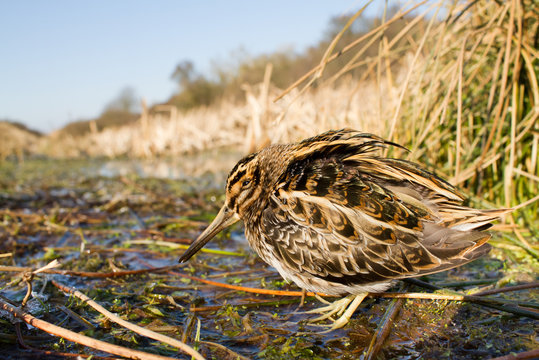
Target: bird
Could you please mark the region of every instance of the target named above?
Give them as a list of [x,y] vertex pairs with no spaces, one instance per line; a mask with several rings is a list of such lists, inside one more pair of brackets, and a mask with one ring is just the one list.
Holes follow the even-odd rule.
[[401,159],[384,156],[383,150],[389,147],[406,149],[402,146],[374,135],[350,129],[328,131],[296,143],[271,145],[240,160],[227,176],[225,202],[213,221],[180,257],[179,262],[185,262],[221,231],[240,220],[244,223],[247,242],[262,259],[276,269],[285,280],[293,282],[305,291],[345,297],[327,306],[309,311],[324,314],[314,320],[333,319],[329,331],[345,326],[368,293],[385,291],[399,280],[431,274],[458,267],[488,253],[491,247],[487,242],[492,235],[485,231],[493,222],[511,209],[475,209],[464,205],[466,198],[454,186],[417,163]]

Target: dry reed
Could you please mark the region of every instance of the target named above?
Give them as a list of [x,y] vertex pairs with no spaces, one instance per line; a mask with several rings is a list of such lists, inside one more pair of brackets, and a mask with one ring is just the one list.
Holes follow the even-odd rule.
[[[333,128],[351,127],[390,138],[411,148],[409,157],[436,168],[454,183],[472,190],[481,197],[505,206],[513,206],[537,194],[539,131],[537,125],[539,97],[536,66],[538,55],[535,43],[538,29],[537,10],[531,0],[505,2],[482,1],[413,3],[337,53],[333,53],[337,39],[330,47],[317,67],[298,82],[284,92],[271,85],[271,65],[266,68],[265,82],[254,86],[244,85],[246,101],[242,106],[225,100],[213,106],[200,108],[183,113],[171,107],[160,108],[150,113],[146,111],[137,124],[90,133],[82,137],[63,137],[53,134],[42,144],[43,151],[56,156],[128,156],[137,157],[174,156],[206,149],[227,147],[246,151],[255,149],[269,143],[294,141]],[[390,24],[412,10],[416,10],[402,31],[389,41],[383,33]],[[333,77],[324,75],[325,66],[344,52],[355,54]],[[363,56],[365,49],[379,39],[379,55],[370,58]],[[362,68],[362,78],[352,78],[347,71]]]

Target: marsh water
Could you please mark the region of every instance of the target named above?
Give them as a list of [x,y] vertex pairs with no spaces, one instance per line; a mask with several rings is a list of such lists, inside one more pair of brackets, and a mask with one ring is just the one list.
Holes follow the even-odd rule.
[[[78,289],[109,310],[129,321],[178,339],[197,347],[206,358],[301,359],[363,359],[393,299],[367,298],[345,328],[326,333],[321,332],[326,328],[306,322],[314,316],[304,312],[323,305],[316,298],[308,298],[300,309],[300,297],[258,294],[200,282],[197,278],[249,288],[298,291],[297,287],[282,280],[276,271],[262,261],[249,249],[240,224],[224,232],[206,246],[211,252],[202,252],[189,262],[172,270],[124,276],[98,278],[92,274],[156,268],[175,265],[183,250],[211,220],[223,202],[223,189],[228,171],[241,156],[237,153],[215,152],[191,157],[147,161],[121,160],[65,160],[33,159],[0,163],[0,265],[38,268],[57,258],[66,274],[41,274],[32,279],[33,295],[26,308],[35,316],[68,329],[111,343],[171,357],[189,358],[177,350],[141,336],[110,322],[97,312],[53,286],[51,280]],[[484,359],[539,348],[538,320],[473,304],[453,301],[407,299],[402,305],[376,358],[387,359]],[[477,291],[536,280],[529,258],[494,240],[495,248],[488,256],[460,268],[423,278],[427,282],[463,292]],[[53,358],[60,353],[106,354],[51,336],[33,327],[21,326],[20,331],[27,349],[19,345],[12,317],[0,312],[0,345],[3,358]],[[15,281],[18,272],[0,272],[0,294],[14,304],[20,304],[28,289],[24,283]],[[492,296],[538,304],[538,291],[532,289]],[[398,284],[390,291],[430,292],[417,286]]]

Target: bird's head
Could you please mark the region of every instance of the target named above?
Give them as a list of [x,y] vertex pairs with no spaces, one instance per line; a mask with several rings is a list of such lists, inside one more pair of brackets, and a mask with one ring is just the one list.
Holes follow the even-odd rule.
[[266,191],[267,187],[267,183],[263,177],[267,175],[262,171],[259,153],[255,153],[247,156],[238,162],[231,171],[228,176],[226,186],[226,198],[223,206],[213,221],[191,245],[187,251],[180,257],[179,262],[185,262],[197,252],[208,242],[220,232],[229,226],[241,219],[248,219],[259,207],[261,199]]

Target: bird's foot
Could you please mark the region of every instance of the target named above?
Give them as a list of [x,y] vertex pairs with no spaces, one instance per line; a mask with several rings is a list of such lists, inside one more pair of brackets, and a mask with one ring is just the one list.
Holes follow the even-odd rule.
[[346,309],[352,300],[352,295],[348,296],[330,303],[321,298],[319,300],[329,305],[311,310],[304,312],[310,314],[322,314],[322,315],[313,319],[309,320],[309,323],[314,323],[330,318],[332,315],[337,314],[336,316],[340,316]]
[[[305,312],[310,314],[315,313],[321,313],[322,315],[314,319],[308,321],[311,324],[327,319],[333,320],[333,324],[329,325],[321,325],[324,326],[329,326],[329,329],[323,332],[324,333],[332,331],[341,328],[347,324],[355,311],[367,295],[367,293],[362,293],[364,294],[351,295],[336,301],[326,306]],[[335,314],[338,318],[335,320],[331,317]]]

